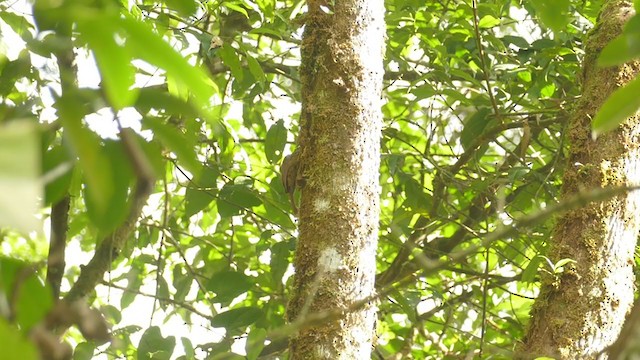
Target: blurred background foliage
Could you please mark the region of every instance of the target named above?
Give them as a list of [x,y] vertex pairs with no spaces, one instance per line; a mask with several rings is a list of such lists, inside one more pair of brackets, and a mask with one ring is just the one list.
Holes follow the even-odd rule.
[[[84,340],[76,330],[67,335],[79,360],[101,355],[111,358],[230,358],[287,357],[276,343],[264,349],[264,338],[283,326],[296,234],[295,218],[280,182],[279,162],[294,149],[298,130],[300,45],[306,2],[266,0],[164,0],[38,0],[33,4],[0,0],[3,54],[0,58],[0,224],[1,301],[19,306],[18,317],[0,322],[0,345],[39,321],[51,300],[41,281],[46,268],[48,229],[50,206],[70,194],[67,261],[61,293],[68,292],[99,240],[122,224],[129,210],[137,173],[118,133],[128,127],[157,180],[136,227],[91,300],[108,317],[116,341],[101,347]],[[543,255],[553,224],[552,220],[526,227],[461,260],[450,254],[476,246],[488,234],[557,201],[567,145],[563,136],[573,104],[579,95],[583,39],[596,20],[602,1],[443,0],[439,1],[386,0],[387,46],[385,61],[381,181],[381,217],[378,262],[379,317],[374,358],[456,359],[468,357],[508,358],[525,328],[540,274],[561,271],[563,264],[551,264]],[[10,296],[18,267],[33,267],[33,281],[23,285],[32,296],[22,302]],[[72,49],[78,73],[66,74],[58,58]],[[453,259],[446,268],[433,271],[426,265],[435,260]],[[33,221],[33,211],[40,213],[43,223]],[[132,315],[144,312],[149,314],[132,322]]]

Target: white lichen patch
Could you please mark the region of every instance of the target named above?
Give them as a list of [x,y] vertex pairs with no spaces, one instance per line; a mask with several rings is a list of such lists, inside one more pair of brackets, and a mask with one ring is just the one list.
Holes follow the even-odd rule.
[[317,358],[322,359],[330,359],[334,357],[334,355],[330,348],[325,347],[321,342],[318,342],[315,351]]
[[340,191],[346,191],[350,189],[352,187],[348,177],[344,176],[337,176],[332,179],[332,188]]
[[317,212],[324,212],[330,209],[330,202],[328,199],[324,198],[320,198],[315,200],[313,204],[314,206],[314,210]]
[[371,356],[371,338],[373,331],[369,331],[365,332],[360,327],[356,327],[351,333],[352,338],[355,349],[356,354],[358,354],[357,359],[369,359]]
[[320,253],[318,261],[318,268],[321,273],[331,273],[345,268],[345,266],[342,255],[334,248],[329,248],[323,249]]

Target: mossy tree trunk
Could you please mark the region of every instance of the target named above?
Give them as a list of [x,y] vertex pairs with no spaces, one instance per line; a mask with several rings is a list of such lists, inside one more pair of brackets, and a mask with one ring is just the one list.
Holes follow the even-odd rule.
[[[534,306],[528,331],[518,352],[520,358],[531,358],[544,355],[560,359],[594,359],[616,340],[634,300],[634,254],[640,221],[640,194],[634,192],[569,212],[557,221],[548,255],[554,262],[564,258],[577,261],[564,266],[564,272],[544,278],[541,292]],[[640,185],[640,121],[637,116],[629,119],[616,130],[592,140],[590,122],[597,110],[611,93],[634,78],[640,69],[640,61],[617,67],[601,68],[596,63],[601,50],[608,42],[621,33],[624,24],[633,13],[633,6],[630,1],[610,0],[604,6],[596,27],[590,35],[586,43],[583,71],[583,94],[574,111],[569,131],[571,146],[569,159],[563,181],[563,195],[568,196],[579,191],[597,188]]]
[[299,214],[299,237],[296,250],[294,287],[288,310],[289,322],[302,323],[312,314],[320,314],[342,309],[349,309],[340,318],[305,327],[290,338],[290,359],[370,359],[376,312],[375,305],[369,304],[355,309],[353,305],[374,295],[375,267],[379,214],[379,166],[382,119],[380,106],[383,73],[382,60],[384,49],[384,6],[382,0],[353,0],[327,1],[309,0],[301,51],[302,107],[297,151],[300,163],[296,184],[302,188]]

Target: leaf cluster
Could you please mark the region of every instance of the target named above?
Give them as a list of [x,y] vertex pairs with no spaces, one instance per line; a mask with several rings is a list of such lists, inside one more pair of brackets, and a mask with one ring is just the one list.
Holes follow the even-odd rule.
[[[244,0],[37,1],[27,14],[0,1],[0,20],[24,45],[0,59],[0,189],[9,196],[0,198],[0,213],[29,218],[39,197],[45,209],[69,198],[67,261],[63,282],[72,287],[99,245],[116,235],[124,238],[108,260],[110,273],[86,291],[113,327],[111,344],[99,346],[71,331],[77,360],[103,353],[112,358],[255,358],[285,351],[274,335],[283,325],[297,231],[277,165],[293,148],[298,130],[300,42],[304,21],[304,1]],[[440,1],[388,0],[382,144],[380,242],[378,252],[379,325],[375,356],[426,359],[460,358],[468,355],[508,357],[523,332],[540,274],[554,274],[566,263],[549,265],[541,255],[551,235],[552,220],[529,226],[435,272],[425,265],[478,245],[492,233],[557,200],[566,147],[563,135],[572,104],[581,92],[579,80],[583,40],[596,18],[602,1],[444,0]],[[2,260],[0,266],[0,299],[37,318],[0,323],[1,339],[19,338],[44,316],[48,298],[28,279],[23,290],[38,297],[27,300],[11,296],[15,277]],[[41,287],[47,248],[43,235],[25,236],[39,225],[2,222],[22,232],[1,231],[2,252],[9,259],[28,259],[37,264],[34,281]],[[144,208],[135,211],[142,179],[154,178]],[[161,324],[177,322],[198,336],[189,336]],[[84,68],[95,62],[100,81],[91,82]],[[13,178],[28,181],[26,192],[12,192]],[[144,321],[130,321],[142,307],[147,309]],[[121,230],[137,214],[132,231]],[[11,123],[23,126],[18,133],[8,131]],[[70,50],[75,66],[63,63]]]

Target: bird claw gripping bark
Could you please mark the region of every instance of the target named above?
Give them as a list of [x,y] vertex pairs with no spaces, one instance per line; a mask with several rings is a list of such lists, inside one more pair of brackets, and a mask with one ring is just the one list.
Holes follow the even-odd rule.
[[281,167],[281,179],[286,193],[288,194],[290,202],[295,214],[297,214],[298,210],[295,200],[294,195],[295,191],[298,186],[299,173],[300,167],[300,152],[297,150],[291,154],[285,157],[282,162]]

